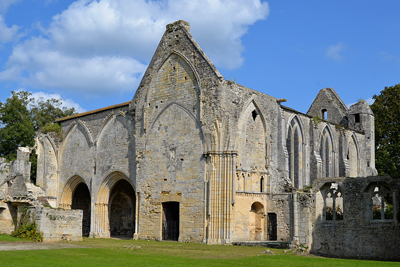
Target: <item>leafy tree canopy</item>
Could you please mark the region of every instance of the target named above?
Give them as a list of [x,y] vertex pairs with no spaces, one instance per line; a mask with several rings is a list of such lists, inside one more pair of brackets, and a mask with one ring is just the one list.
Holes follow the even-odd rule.
[[400,84],[390,87],[385,87],[385,89],[381,91],[379,95],[374,95],[373,98],[376,101],[370,106],[375,115],[375,135],[376,165],[379,175],[383,175],[400,176]]
[[[42,98],[36,99],[32,98],[32,94],[25,91],[20,91],[16,92],[10,92],[13,94],[4,103],[0,101],[0,157],[4,157],[8,160],[12,160],[16,159],[17,151],[17,147],[34,146],[35,132],[43,129],[56,128],[58,127],[48,127],[58,118],[72,115],[76,112],[74,108],[70,108],[62,107],[61,99],[51,99],[45,100]],[[31,158],[33,175],[32,179],[35,180],[36,162],[36,157],[35,153],[32,153]]]

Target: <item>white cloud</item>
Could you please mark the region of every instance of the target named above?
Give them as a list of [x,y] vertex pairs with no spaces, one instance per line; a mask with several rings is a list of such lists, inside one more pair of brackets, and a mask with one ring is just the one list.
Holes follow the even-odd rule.
[[129,90],[134,91],[150,59],[165,29],[166,24],[182,19],[191,23],[191,32],[200,45],[217,67],[232,68],[238,67],[243,63],[241,38],[247,31],[248,27],[257,21],[267,17],[269,10],[268,4],[259,0],[167,0],[163,1],[135,0],[78,0],[61,13],[53,17],[52,23],[43,32],[43,36],[32,38],[16,46],[7,63],[7,67],[0,75],[0,80],[21,80],[24,85],[32,85],[43,88],[54,88],[77,91],[83,93],[98,94],[112,93]]
[[41,98],[45,101],[49,99],[61,99],[62,106],[64,107],[71,108],[73,107],[79,113],[86,112],[86,110],[82,108],[79,104],[70,99],[64,99],[58,94],[50,94],[43,92],[35,92],[33,93],[32,94],[32,99],[33,97],[36,101]]
[[20,27],[19,27],[16,25],[10,26],[12,27],[7,27],[7,26],[2,15],[0,15],[0,42],[4,43],[12,41],[18,36],[18,31]]
[[9,6],[16,3],[20,1],[21,0],[0,0],[0,14],[3,14],[7,12]]
[[339,44],[329,46],[326,53],[326,57],[335,61],[340,61],[342,60],[342,56],[341,53],[346,46],[342,43],[337,43]]

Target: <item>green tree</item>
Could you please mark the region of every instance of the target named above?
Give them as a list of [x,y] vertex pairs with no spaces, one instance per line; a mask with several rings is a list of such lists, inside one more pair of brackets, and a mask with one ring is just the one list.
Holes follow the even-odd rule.
[[373,98],[376,101],[370,106],[375,115],[375,137],[376,165],[379,175],[383,175],[400,176],[400,84],[390,87],[385,87],[385,89],[381,91],[379,95],[374,95]]
[[16,158],[17,148],[21,146],[33,146],[34,144],[35,129],[32,123],[32,117],[28,107],[29,103],[33,101],[30,97],[30,93],[22,91],[17,92],[12,92],[12,96],[4,103],[0,102],[0,121],[1,125],[0,132],[0,156],[4,157],[8,160],[13,160]]
[[[70,108],[62,107],[61,99],[51,99],[45,100],[41,97],[35,101],[31,93],[22,91],[12,92],[12,95],[3,104],[0,100],[0,156],[4,157],[8,160],[12,160],[16,159],[17,152],[17,148],[21,146],[34,146],[35,131],[46,132],[61,128],[57,125],[53,125],[54,121],[58,118],[69,116],[75,114],[75,108]],[[36,155],[33,151],[30,160],[32,165],[31,180],[36,181],[36,164],[37,160]]]
[[73,108],[62,107],[62,103],[61,99],[49,99],[45,100],[42,98],[40,98],[35,101],[37,102],[30,103],[30,109],[32,117],[32,122],[34,127],[36,131],[40,130],[52,123],[58,118],[69,116],[75,114],[75,109]]

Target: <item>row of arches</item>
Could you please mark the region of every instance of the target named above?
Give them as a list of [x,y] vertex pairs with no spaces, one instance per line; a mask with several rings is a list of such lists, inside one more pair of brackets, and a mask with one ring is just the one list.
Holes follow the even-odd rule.
[[[125,175],[119,172],[115,172],[108,176],[100,187],[95,205],[92,202],[92,193],[85,181],[79,176],[75,176],[69,179],[64,188],[59,207],[67,209],[79,209],[83,211],[82,232],[82,236],[89,236],[90,232],[103,232],[105,236],[128,236],[132,237],[135,232],[136,196],[134,188]],[[92,218],[96,218],[94,222],[90,222]]]
[[[396,213],[394,199],[395,191],[385,182],[379,181],[381,182],[370,182],[362,191],[365,211],[363,212],[366,220],[392,220],[396,217]],[[344,220],[346,210],[345,207],[346,197],[341,186],[337,183],[331,182],[323,185],[320,189],[320,194],[317,198],[317,202],[323,201],[323,209],[318,212],[324,221],[340,221]]]
[[[288,170],[289,178],[292,182],[292,185],[296,188],[301,188],[304,186],[304,182],[306,161],[306,143],[302,123],[298,116],[294,116],[289,122],[287,126],[286,144],[286,148],[288,155]],[[320,133],[318,145],[318,155],[321,161],[321,170],[320,177],[333,177],[338,175],[335,170],[337,153],[334,137],[333,139],[333,132],[329,125],[326,125]],[[359,152],[357,142],[357,138],[353,132],[347,142],[347,155],[344,160],[348,166],[350,178],[358,175],[359,171]]]

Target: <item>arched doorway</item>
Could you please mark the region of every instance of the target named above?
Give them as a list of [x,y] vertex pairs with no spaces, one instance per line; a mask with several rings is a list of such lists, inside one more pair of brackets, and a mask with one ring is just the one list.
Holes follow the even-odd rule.
[[82,182],[76,188],[73,193],[71,207],[71,209],[78,209],[83,211],[82,226],[82,236],[89,236],[90,230],[90,219],[91,205],[91,201],[90,192],[86,184]]
[[264,207],[260,202],[256,202],[252,204],[250,212],[251,213],[250,218],[250,240],[253,241],[259,241],[263,240],[264,224],[264,218],[265,214],[264,211]]
[[110,236],[127,236],[132,237],[135,231],[135,206],[136,200],[135,193],[133,188],[129,182],[125,180],[119,180],[112,189],[110,193],[109,204],[109,218]]

